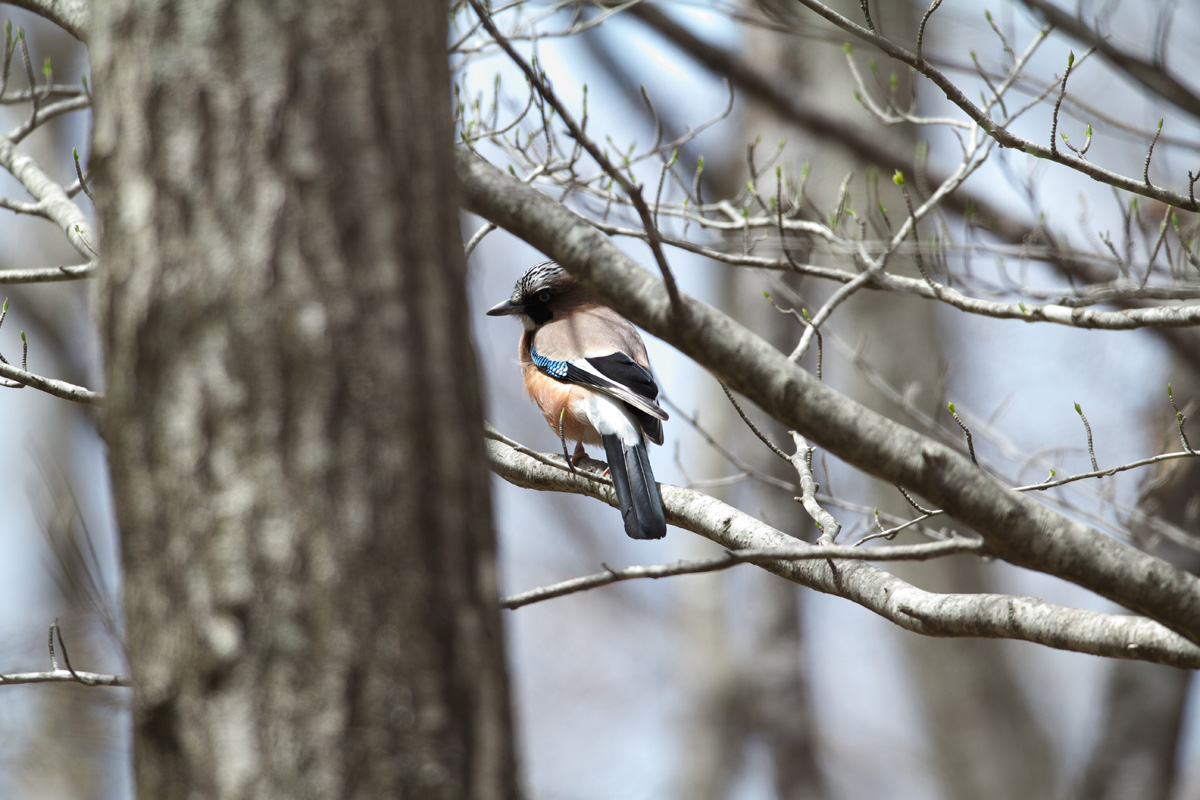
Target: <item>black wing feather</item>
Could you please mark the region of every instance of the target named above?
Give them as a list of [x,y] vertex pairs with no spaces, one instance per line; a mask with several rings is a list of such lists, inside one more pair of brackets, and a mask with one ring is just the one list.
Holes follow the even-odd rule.
[[[611,380],[626,387],[638,395],[652,402],[656,400],[658,393],[658,387],[649,370],[633,361],[626,353],[616,352],[603,356],[584,359],[600,373]],[[584,374],[588,374],[580,370]]]
[[[649,370],[634,361],[625,353],[615,352],[604,356],[593,357],[585,359],[596,372],[626,390],[630,395],[623,398],[612,392],[612,387],[600,378],[575,364],[568,362],[565,377],[567,381],[592,386],[625,401],[627,407],[638,421],[647,438],[658,445],[663,443],[662,420],[667,419],[669,415],[657,404],[658,388]],[[629,402],[634,398],[641,401],[640,403]]]

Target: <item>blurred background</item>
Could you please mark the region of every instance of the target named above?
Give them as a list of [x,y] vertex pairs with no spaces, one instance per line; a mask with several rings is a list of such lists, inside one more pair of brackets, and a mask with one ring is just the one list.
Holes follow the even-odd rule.
[[[505,612],[523,767],[530,798],[613,798],[1200,798],[1200,742],[1191,673],[1153,665],[1117,663],[1008,641],[928,639],[907,633],[861,608],[742,566],[724,572],[620,584]],[[841,34],[793,1],[684,3],[520,2],[497,17],[573,109],[587,108],[589,134],[617,154],[681,137],[678,160],[709,198],[735,197],[770,158],[827,214],[847,199],[865,224],[877,198],[900,220],[904,203],[887,179],[902,168],[919,194],[958,163],[957,134],[943,126],[881,125],[858,101]],[[1179,448],[1166,383],[1181,404],[1200,396],[1200,340],[1189,331],[1088,331],[971,316],[931,301],[877,292],[856,294],[823,329],[821,378],[842,392],[922,432],[961,445],[947,402],[971,425],[980,462],[1016,485],[1091,470],[1076,401],[1088,414],[1101,467]],[[973,98],[983,92],[1034,39],[1056,8],[1102,32],[1105,45],[1182,83],[1185,97],[1172,103],[1120,58],[1085,54],[1093,42],[1062,21],[1030,59],[1007,102],[1033,105],[1012,130],[1039,142],[1048,140],[1057,87],[1072,51],[1077,60],[1058,126],[1079,147],[1092,124],[1091,161],[1139,176],[1159,118],[1165,120],[1149,174],[1157,182],[1186,192],[1186,174],[1200,163],[1200,114],[1186,100],[1200,91],[1200,6],[1164,0],[1046,4],[1003,0],[988,10],[969,0],[946,0],[925,26],[924,53]],[[0,486],[0,674],[47,669],[46,630],[58,618],[76,668],[123,674],[119,604],[120,569],[101,444],[88,410],[29,390],[0,389],[0,414],[7,432]],[[1071,290],[1123,267],[1144,270],[1163,210],[1022,154],[996,150],[963,188],[991,220],[953,202],[922,235],[960,284],[985,297]],[[0,688],[0,797],[131,797],[124,690],[33,684]],[[810,542],[817,532],[794,500],[793,478],[748,432],[710,375],[649,336],[650,357],[671,412],[666,444],[651,453],[658,480],[704,490]],[[617,511],[589,499],[521,490],[495,480],[503,594],[611,568],[715,555],[713,544],[675,528],[659,543],[627,540]],[[1110,533],[1195,570],[1199,477],[1186,461],[1057,489],[1043,499]],[[542,254],[496,231],[472,250],[470,285],[491,424],[531,448],[555,453],[560,446],[522,390],[516,366],[517,323],[482,316]],[[0,329],[0,352],[15,363],[26,331],[32,371],[102,390],[88,284],[5,285],[11,311]],[[721,308],[790,351],[802,330],[763,299],[765,290],[784,307],[818,308],[835,286],[726,264],[671,248],[667,252],[682,290]],[[1021,593],[1077,607],[1112,611],[1108,602],[1045,576],[963,557],[887,568],[927,590]],[[496,100],[501,125],[519,116],[527,95],[521,75],[473,30],[470,9],[455,7],[452,37],[459,102]],[[872,530],[872,512],[912,515],[898,492],[817,451],[816,473],[849,542]],[[962,117],[938,90],[859,42],[850,57],[876,98],[893,94],[922,117]],[[76,256],[50,224],[0,210],[0,269],[76,263]],[[54,82],[77,83],[87,72],[86,51],[71,37],[10,5],[0,13],[26,30],[35,69],[50,58]],[[87,152],[89,114],[54,120],[23,145],[57,180],[74,181],[71,147]],[[871,9],[877,29],[911,48],[927,5],[896,0]],[[651,158],[630,167],[640,182],[656,187],[661,166]],[[8,131],[28,115],[28,105],[4,104],[0,121]],[[631,237],[616,242],[653,271],[647,246]],[[851,265],[815,247],[804,259],[847,270]],[[0,196],[25,199],[10,176],[0,173]],[[751,408],[746,410],[778,442],[787,438]],[[859,2],[834,6],[861,23]],[[465,242],[483,223],[464,216]],[[512,154],[480,146],[498,164]],[[18,61],[12,84],[25,87]],[[740,253],[740,235],[723,244]]]
[[[0,674],[46,671],[51,667],[46,634],[57,618],[73,668],[122,675],[128,671],[120,645],[120,555],[114,528],[104,449],[97,433],[92,410],[30,389],[0,388],[4,448],[0,449],[0,505],[4,510],[0,531]],[[58,684],[0,686],[0,798],[130,797],[131,793],[126,690]],[[92,285],[84,281],[43,284],[7,284],[0,287],[9,309],[0,328],[0,353],[16,366],[22,363],[21,331],[28,337],[28,371],[102,390],[100,348],[93,321]],[[86,48],[60,28],[13,6],[0,3],[0,21],[11,22],[13,41],[23,29],[33,71],[39,84],[78,86],[89,73]],[[52,223],[0,208],[0,271],[78,264],[79,256]],[[85,111],[58,116],[19,144],[51,178],[65,186],[77,180],[71,150],[76,147],[85,166],[89,149],[91,114]],[[8,134],[29,118],[28,79],[21,48],[15,46],[5,92],[0,97],[0,130]],[[8,172],[0,170],[0,197],[21,202],[31,199]],[[77,202],[92,217],[91,201],[80,195]]]
[[[1189,673],[1164,667],[1115,663],[1014,642],[934,640],[905,632],[855,605],[786,584],[750,566],[726,572],[620,584],[507,612],[525,765],[532,795],[541,798],[933,798],[1200,797],[1200,749]],[[585,100],[589,134],[613,153],[644,152],[660,133],[666,142],[722,114],[734,89],[732,112],[677,148],[685,184],[702,158],[705,200],[742,195],[755,159],[764,196],[776,192],[771,158],[797,180],[823,213],[836,207],[849,175],[850,204],[864,218],[877,195],[896,221],[905,206],[888,179],[898,167],[927,187],[958,165],[959,135],[943,126],[881,125],[861,106],[843,48],[848,39],[794,2],[634,4],[615,13],[536,4],[498,17],[580,118]],[[1091,424],[1101,467],[1179,448],[1165,386],[1196,394],[1197,338],[1187,335],[1082,330],[976,317],[912,296],[860,292],[836,312],[824,330],[822,377],[835,388],[908,425],[961,445],[947,402],[971,425],[981,462],[1016,485],[1091,470],[1085,432],[1072,404],[1079,401]],[[1091,270],[1113,269],[1107,236],[1124,255],[1129,200],[1076,174],[1011,151],[996,151],[966,184],[963,192],[1001,221],[971,226],[961,198],[923,236],[969,293],[999,299],[1018,287],[1069,294],[1085,273],[1068,274],[1054,254],[1073,249]],[[702,489],[810,542],[818,532],[794,499],[793,476],[745,429],[711,375],[652,338],[650,356],[672,413],[665,445],[651,452],[658,480]],[[1058,126],[1078,147],[1093,126],[1090,161],[1139,176],[1158,119],[1166,118],[1150,174],[1181,191],[1197,163],[1198,117],[1163,100],[1059,28],[1032,56],[1007,101],[1009,114],[1061,80],[1071,51],[1077,60]],[[495,481],[505,592],[512,593],[613,567],[715,555],[710,542],[674,529],[663,542],[633,542],[622,535],[619,513],[588,499],[534,493]],[[515,364],[518,324],[481,316],[541,254],[500,231],[486,237],[470,257],[480,355],[488,380],[490,421],[507,435],[543,452],[558,452],[557,439],[525,396]],[[1048,22],[1036,3],[980,4],[947,0],[927,22],[923,51],[976,101],[1009,63],[1001,38],[1020,55]],[[1143,470],[1065,487],[1047,500],[1114,536],[1152,546],[1194,569],[1195,550],[1166,547],[1139,525],[1141,511],[1166,516],[1195,537],[1197,472],[1185,467],[1169,475]],[[668,248],[680,288],[724,310],[790,351],[803,331],[764,300],[765,290],[784,307],[818,308],[835,286],[725,264]],[[1186,3],[1060,3],[1104,33],[1106,42],[1183,80],[1195,73],[1200,9]],[[1016,593],[1100,611],[1112,605],[1070,585],[1005,565],[963,558],[886,568],[931,591]],[[828,505],[851,542],[873,529],[872,509],[912,516],[900,493],[817,451],[817,479],[845,506]],[[853,43],[853,60],[876,98],[913,96],[916,116],[963,118],[938,90],[859,41]],[[490,102],[496,77],[512,97],[499,118],[514,120],[525,102],[523,78],[487,48],[470,53],[460,74],[461,98]],[[876,28],[911,49],[927,3],[871,3]],[[1048,142],[1055,91],[1011,126],[1021,136]],[[649,159],[633,168],[649,194],[659,185],[660,161]],[[615,239],[653,274],[658,268],[643,241]],[[849,269],[848,259],[807,252],[799,242],[797,260]],[[860,2],[830,4],[862,25]],[[597,219],[602,204],[577,197],[575,207]],[[779,443],[791,440],[749,409]],[[496,163],[521,161],[479,146]],[[1163,485],[1180,487],[1174,507]],[[740,233],[724,243],[740,253]]]

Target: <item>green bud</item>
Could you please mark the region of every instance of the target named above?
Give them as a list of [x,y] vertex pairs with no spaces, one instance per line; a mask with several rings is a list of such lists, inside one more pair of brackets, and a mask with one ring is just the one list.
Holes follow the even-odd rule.
[[892,179],[894,184],[898,186],[904,186],[904,178],[903,174],[901,170],[897,169],[894,174]]

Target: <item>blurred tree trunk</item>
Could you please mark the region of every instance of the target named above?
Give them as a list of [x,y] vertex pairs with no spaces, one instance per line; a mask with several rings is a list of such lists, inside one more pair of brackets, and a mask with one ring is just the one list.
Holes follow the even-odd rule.
[[[942,640],[901,634],[913,681],[921,694],[921,703],[930,736],[931,770],[938,779],[945,797],[957,800],[994,800],[1053,797],[1056,793],[1057,775],[1054,751],[1016,677],[1009,643],[985,639]],[[892,387],[911,392],[910,400],[948,427],[953,427],[945,411],[947,398],[939,393],[945,382],[943,347],[949,339],[935,305],[874,292],[860,293],[845,306],[855,315],[853,328],[866,332],[865,363],[877,366],[878,375]],[[977,558],[944,558],[918,564],[894,564],[888,569],[931,592],[970,592],[988,584],[988,573]],[[882,30],[914,40],[921,16],[928,4],[916,2],[875,7],[873,17]],[[906,411],[863,381],[852,395],[882,413],[913,424]],[[914,511],[891,484],[876,482],[878,508],[908,518]],[[888,269],[919,276],[913,257],[893,260]],[[910,190],[926,197],[923,166],[915,166]],[[929,157],[918,157],[918,131],[904,130],[917,164]],[[883,202],[903,216],[904,200],[894,193]],[[879,73],[909,75],[907,68],[891,61]],[[928,223],[920,231],[921,240],[927,240],[933,226]],[[903,98],[909,89],[901,88],[897,94]],[[881,164],[883,176],[892,171]],[[937,100],[925,100],[932,109]]]
[[108,400],[104,423],[124,552],[129,654],[136,687],[134,718],[137,786],[141,797],[349,797],[508,798],[517,796],[506,678],[493,565],[494,541],[482,450],[479,387],[467,325],[461,240],[452,175],[445,4],[432,0],[401,4],[364,0],[295,5],[117,0],[97,4],[93,48],[97,108],[94,160],[107,273],[102,296]]
[[[899,640],[907,655],[937,758],[928,766],[948,798],[1047,797],[1054,789],[1053,755],[1002,654],[1003,644],[982,640],[938,641],[901,633]],[[928,303],[875,292],[860,292],[848,301],[833,320],[831,330],[854,337],[853,345],[862,349],[865,363],[877,366],[878,376],[894,387],[920,386],[919,400],[936,406],[938,398],[932,396],[942,379],[940,351],[944,336]],[[874,170],[887,177],[898,167],[914,178],[910,189],[921,195],[924,169],[913,167],[918,149],[917,133],[910,125],[878,129],[893,145],[914,155],[908,163],[868,164],[842,143],[804,131],[786,131],[789,149],[797,147],[815,164],[806,191],[820,209],[828,213],[838,205],[841,182],[852,174],[851,194],[861,190],[864,177]],[[788,86],[803,86],[807,101],[823,108],[838,108],[856,90],[847,70],[830,70],[831,49],[787,47],[774,58],[770,74],[785,77]],[[978,586],[983,579],[976,559],[942,559],[919,565],[894,564],[889,569],[923,587],[939,590],[949,586]],[[914,37],[925,3],[872,4],[873,22],[888,34]],[[826,376],[861,402],[886,415],[909,423],[904,412],[852,369]],[[873,480],[852,489],[860,492],[859,501],[906,517],[912,511],[893,487]],[[776,0],[758,0],[765,13],[778,21],[788,21],[817,42],[824,38],[809,18],[796,15],[793,4]],[[901,81],[897,96],[907,96],[908,68],[872,53],[884,77],[894,72]],[[903,198],[887,180],[879,181],[879,199],[894,214],[905,207]],[[918,275],[912,257],[896,257],[889,265],[889,271]],[[853,0],[840,0],[830,5],[861,21],[861,4]],[[800,286],[811,309],[819,308],[827,296]],[[858,478],[835,474],[833,481],[845,492]],[[758,41],[753,49],[760,64],[768,43]],[[862,125],[867,117],[850,112],[849,122]],[[987,771],[978,765],[994,762],[1003,766]],[[755,130],[770,131],[771,126],[758,121]],[[860,67],[868,74],[866,54]],[[800,333],[791,331],[791,347]],[[840,45],[839,34],[828,37]],[[814,364],[811,352],[805,363]]]
[[[1145,663],[1120,661],[1112,664],[1102,724],[1078,796],[1092,800],[1165,800],[1181,782],[1179,748],[1192,676],[1192,672]],[[1200,464],[1193,460],[1173,460],[1160,463],[1144,480],[1136,513],[1128,525],[1134,541],[1149,552],[1191,572],[1200,575],[1200,553],[1196,552],[1200,535],[1200,499],[1196,490],[1200,483]],[[1196,412],[1195,398],[1200,398],[1200,378],[1183,357],[1174,358],[1170,373],[1174,394],[1189,417]],[[1178,431],[1173,424],[1162,432],[1163,452],[1179,449]],[[1164,528],[1169,525],[1194,541],[1189,548],[1164,537]],[[1200,336],[1195,331],[1179,331],[1181,339],[1200,349]]]

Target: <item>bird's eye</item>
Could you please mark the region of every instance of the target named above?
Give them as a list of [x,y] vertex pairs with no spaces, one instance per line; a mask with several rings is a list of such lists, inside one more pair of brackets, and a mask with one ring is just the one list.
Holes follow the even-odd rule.
[[537,298],[540,302],[544,303],[548,302],[551,298],[551,294],[547,291],[544,291],[539,294]]

